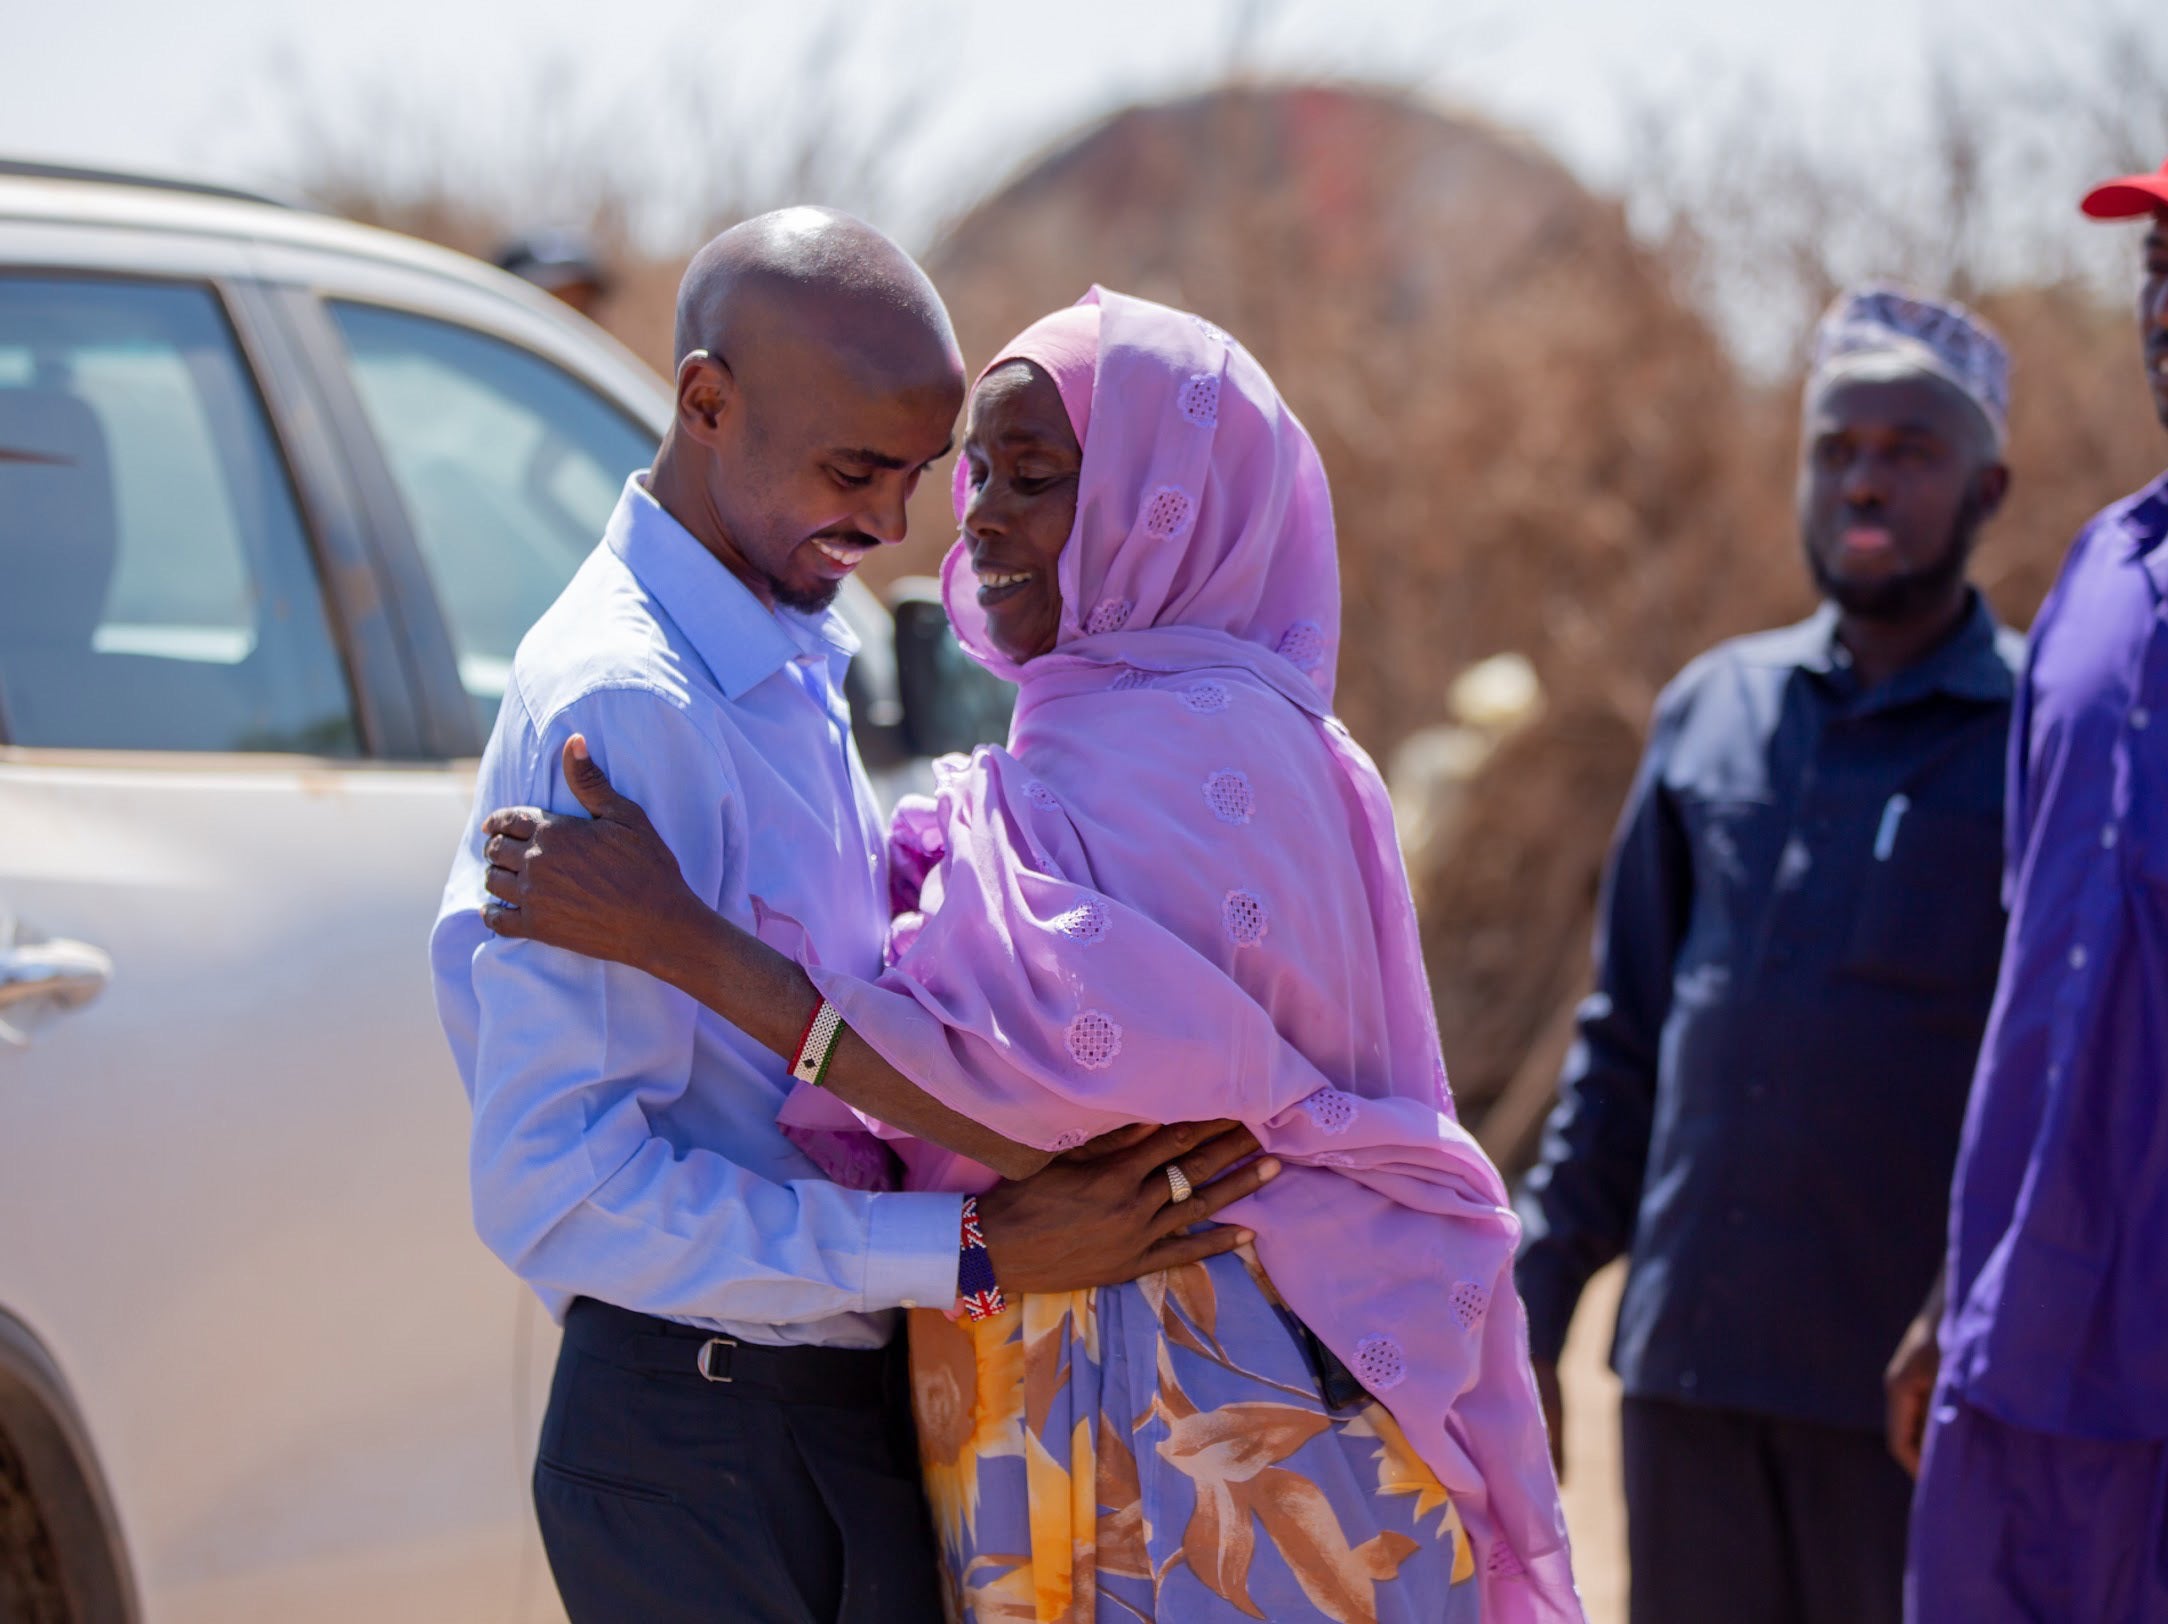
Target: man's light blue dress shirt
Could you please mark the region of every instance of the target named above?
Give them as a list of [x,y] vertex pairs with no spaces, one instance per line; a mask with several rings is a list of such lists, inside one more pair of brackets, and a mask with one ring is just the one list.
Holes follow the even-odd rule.
[[881,818],[850,738],[841,681],[856,642],[833,611],[815,618],[767,608],[649,495],[641,475],[629,481],[600,545],[520,646],[480,774],[475,803],[430,943],[438,1007],[472,1104],[471,1185],[478,1232],[558,1316],[580,1295],[761,1343],[877,1347],[891,1336],[896,1306],[947,1306],[956,1293],[961,1198],[951,1194],[859,1192],[835,1185],[779,1130],[775,1118],[791,1086],[785,1062],[685,995],[642,972],[488,932],[478,914],[485,896],[479,820],[495,807],[523,804],[581,813],[560,772],[562,746],[577,731],[620,791],[643,804],[696,894],[750,929],[754,897],[805,925],[821,958],[869,980],[879,973],[888,913]]

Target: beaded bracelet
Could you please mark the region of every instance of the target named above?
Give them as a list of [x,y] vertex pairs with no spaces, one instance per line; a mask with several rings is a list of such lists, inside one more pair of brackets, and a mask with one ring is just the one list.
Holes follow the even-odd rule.
[[797,1080],[817,1087],[822,1085],[843,1028],[840,1012],[824,998],[820,1001],[803,1034],[791,1067],[791,1075]]
[[959,1268],[959,1306],[964,1315],[975,1322],[995,1316],[1005,1311],[1006,1301],[995,1277],[989,1254],[984,1243],[976,1196],[966,1196],[963,1200]]

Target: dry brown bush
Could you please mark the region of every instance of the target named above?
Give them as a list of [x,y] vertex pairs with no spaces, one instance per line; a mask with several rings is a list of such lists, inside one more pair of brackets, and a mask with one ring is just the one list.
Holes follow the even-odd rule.
[[[1715,232],[1732,231],[1782,255],[1784,348],[1799,354],[1812,319],[1865,240],[1893,268],[1951,267],[1936,216],[1872,210],[1873,232],[1818,230],[1849,196],[1836,177],[1811,187],[1814,155],[1762,138],[1763,174],[1792,182],[1788,232],[1739,211],[1757,176],[1735,172],[1697,208],[1681,176],[1679,230],[1656,252],[1628,234],[1618,213],[1508,136],[1379,92],[1245,87],[1118,116],[1041,161],[963,220],[929,256],[975,359],[1092,278],[1202,310],[1257,351],[1316,435],[1335,486],[1347,600],[1340,706],[1357,733],[1380,752],[1445,714],[1445,685],[1473,660],[1508,649],[1532,660],[1552,698],[1545,717],[1486,762],[1447,838],[1413,858],[1428,956],[1458,1094],[1477,1119],[1512,1090],[1486,1136],[1509,1162],[1528,1155],[1582,986],[1600,862],[1655,690],[1716,639],[1806,613],[1812,600],[1793,534],[1798,374],[1744,375],[1701,313],[1718,302]],[[2083,517],[2160,467],[2160,436],[2144,401],[2129,322],[2091,286],[2065,281],[1981,298],[2015,352],[2014,494],[1980,558],[1979,577],[2006,620],[2026,624]],[[1967,192],[1987,171],[1981,111],[1942,91],[1937,195],[1986,232],[1996,222]],[[915,518],[922,565],[951,532],[943,491],[929,491]]]
[[1999,611],[2013,624],[2026,625],[2054,579],[2069,540],[2092,512],[2161,471],[2168,448],[2150,407],[2139,357],[2135,313],[2108,307],[2073,285],[1997,293],[1982,300],[1982,309],[2008,341],[2014,357],[2010,461],[2015,473],[2010,498],[1988,533],[1975,571]]
[[597,89],[580,61],[560,57],[523,77],[485,78],[467,95],[403,69],[329,85],[314,81],[294,63],[278,63],[266,79],[285,86],[288,159],[279,185],[321,208],[489,258],[515,235],[546,228],[575,228],[595,245],[615,284],[596,317],[601,325],[664,375],[670,371],[676,286],[691,252],[716,232],[754,214],[795,202],[822,202],[879,220],[894,206],[899,182],[912,171],[913,142],[944,89],[925,41],[940,39],[951,21],[943,0],[920,0],[911,13],[868,13],[841,0],[804,0],[796,46],[780,59],[771,44],[753,48],[742,33],[753,19],[724,9],[688,38],[656,41],[654,70],[616,96]]
[[[1208,313],[1254,349],[1315,435],[1333,482],[1346,592],[1339,708],[1378,753],[1446,715],[1446,686],[1470,663],[1507,650],[1529,658],[1554,700],[1543,721],[1500,748],[1437,847],[1413,854],[1429,963],[1459,1097],[1477,1117],[1513,1077],[1562,998],[1579,985],[1600,854],[1656,688],[1713,634],[1769,619],[1804,600],[1785,534],[1753,522],[1764,463],[1749,426],[1774,421],[1701,316],[1677,296],[1675,267],[1633,240],[1617,206],[1590,195],[1545,156],[1488,126],[1373,90],[1248,87],[1120,115],[1049,157],[961,222],[928,259],[979,359],[1027,321],[1082,292],[1081,264],[1099,281]],[[939,492],[927,492],[914,519],[922,563],[952,530]]]
[[[1801,144],[1756,104],[1690,154],[1653,148],[1631,187],[1637,236],[1622,204],[1591,195],[1550,158],[1512,135],[1375,87],[1243,85],[1117,115],[1031,163],[950,229],[926,256],[972,360],[1095,281],[1203,312],[1251,346],[1315,435],[1334,485],[1346,589],[1340,708],[1381,760],[1401,739],[1446,717],[1446,686],[1471,662],[1508,650],[1532,661],[1549,696],[1543,715],[1492,753],[1432,847],[1410,854],[1455,1091],[1506,1161],[1525,1158],[1570,1031],[1605,844],[1655,692],[1688,658],[1721,637],[1795,617],[1812,604],[1792,532],[1798,354],[1827,292],[1870,269],[1973,289],[2015,352],[2014,495],[1982,552],[1978,574],[2005,619],[2029,620],[2078,522],[2161,467],[2164,445],[2145,403],[2120,272],[2028,257],[1999,185],[2040,169],[2008,144],[2034,128],[1945,78],[1933,151],[1900,191]],[[659,246],[636,230],[621,184],[605,168],[549,194],[578,202],[620,258],[624,279],[604,322],[650,359],[667,365],[670,297],[691,236]],[[360,215],[475,249],[529,219],[474,202],[452,177],[420,190],[322,165],[315,194]],[[2105,171],[2131,162],[2168,90],[2142,43],[2104,55],[2122,95],[2150,83],[2152,103],[2100,105],[2101,65],[2080,90],[2033,84],[2028,119],[2057,109]],[[796,194],[867,207],[847,163],[804,162],[795,194],[717,185],[706,226]],[[929,570],[955,531],[939,474],[914,505],[911,543],[881,561],[888,574]],[[1739,321],[1754,323],[1760,361],[1742,368]]]
[[[1262,359],[1316,438],[1333,482],[1347,602],[1339,704],[1357,732],[1380,752],[1442,714],[1445,684],[1465,665],[1503,649],[1526,653],[1549,683],[1567,679],[1616,636],[1610,627],[1671,596],[1668,561],[1691,529],[1720,527],[1727,472],[1713,430],[1738,410],[1738,381],[1713,332],[1670,294],[1665,266],[1633,242],[1616,207],[1591,196],[1547,156],[1490,127],[1375,90],[1247,87],[1120,114],[1044,160],[959,222],[927,256],[971,355],[981,359],[1028,321],[1079,296],[1091,280],[1200,311],[1227,327]],[[911,564],[924,567],[954,531],[943,490],[927,489],[915,511]],[[1646,684],[1663,657],[1607,665],[1598,680]]]

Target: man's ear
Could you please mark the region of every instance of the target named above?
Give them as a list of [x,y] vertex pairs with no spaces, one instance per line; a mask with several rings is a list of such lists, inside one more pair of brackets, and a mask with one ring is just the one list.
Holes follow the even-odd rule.
[[735,379],[726,361],[705,349],[692,351],[680,363],[677,374],[677,423],[696,440],[712,446],[722,424],[737,407]]
[[1995,462],[1982,469],[1976,477],[1976,488],[1980,517],[1983,523],[1997,513],[2006,499],[2010,488],[2012,476],[2009,467],[2001,462]]

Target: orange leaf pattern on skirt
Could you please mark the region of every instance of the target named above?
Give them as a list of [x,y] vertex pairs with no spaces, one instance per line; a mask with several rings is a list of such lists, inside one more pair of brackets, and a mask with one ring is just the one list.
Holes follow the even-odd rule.
[[1097,1624],[1102,1621],[1232,1624],[1236,1619],[1318,1620],[1341,1624],[1472,1624],[1478,1615],[1472,1563],[1456,1511],[1386,1409],[1374,1400],[1337,1416],[1324,1408],[1306,1359],[1252,1260],[1228,1255],[1102,1291],[1023,1299],[995,1320],[960,1325],[922,1310],[911,1315],[913,1381],[928,1490],[942,1547],[951,1620],[990,1624]]

